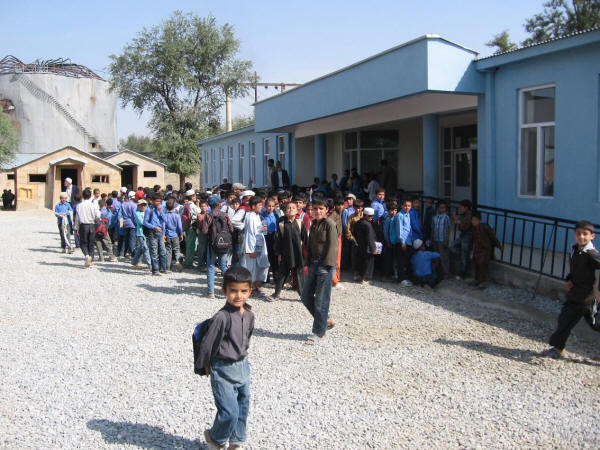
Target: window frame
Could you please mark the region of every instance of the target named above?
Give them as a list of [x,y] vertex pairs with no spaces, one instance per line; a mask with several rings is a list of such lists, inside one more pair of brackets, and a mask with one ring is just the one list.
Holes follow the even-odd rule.
[[256,184],[256,141],[253,140],[249,142],[250,159],[249,176],[249,180],[252,180],[254,184],[255,182]]
[[[42,174],[34,173],[28,173],[28,184],[39,183],[47,183],[47,175],[46,173]],[[44,177],[44,180],[42,181],[32,181],[32,176],[35,177]]]
[[224,176],[225,155],[225,149],[222,147],[219,148],[220,156],[220,168],[219,175],[220,173],[219,181],[214,183],[218,185],[219,185],[223,182]]
[[245,144],[241,142],[238,144],[239,158],[239,166],[238,171],[239,169],[238,178],[240,183],[244,184],[244,176],[245,150]]
[[[105,184],[109,183],[110,177],[109,179],[109,175],[98,174],[94,174],[93,176],[92,174],[92,183],[100,183]],[[94,180],[97,176],[98,180]]]
[[[144,170],[143,173],[143,178],[157,178],[158,176],[158,172],[155,170]],[[148,175],[150,174],[154,173],[153,174],[155,175]]]
[[[556,83],[548,83],[544,84],[518,89],[518,132],[517,179],[517,194],[518,198],[533,199],[551,200],[555,198],[554,185],[552,196],[543,195],[543,176],[544,172],[543,151],[543,130],[547,127],[554,127],[554,142],[556,143],[556,109],[557,90]],[[554,88],[554,121],[548,122],[542,122],[524,123],[524,119],[525,93],[537,90],[547,89]],[[536,129],[536,185],[535,194],[523,194],[521,190],[521,177],[522,169],[521,165],[522,151],[522,135],[524,129]],[[553,171],[556,173],[556,164]]]
[[[271,138],[264,138],[263,141],[263,186],[268,186],[270,182],[268,179],[269,176],[268,171],[268,161],[271,157],[270,153],[271,147],[270,142]],[[268,151],[266,150],[268,146]]]
[[233,164],[234,154],[233,156],[234,150],[234,146],[232,145],[228,145],[227,151],[228,151],[227,157],[228,157],[227,177],[228,183],[233,183],[234,175],[233,177],[233,172],[234,168]]
[[282,163],[281,164],[282,170],[287,170],[287,169],[286,136],[284,135],[280,135],[278,136],[277,137],[277,160]]

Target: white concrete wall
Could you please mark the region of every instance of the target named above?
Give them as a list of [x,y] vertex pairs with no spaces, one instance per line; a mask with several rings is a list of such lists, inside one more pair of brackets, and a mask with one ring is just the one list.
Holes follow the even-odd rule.
[[59,102],[100,142],[102,146],[92,149],[90,140],[51,102],[37,95],[16,79],[15,74],[2,74],[0,78],[0,97],[10,99],[16,108],[9,114],[20,134],[21,141],[18,153],[47,153],[68,146],[73,146],[86,151],[117,151],[116,114],[116,95],[110,92],[108,82],[87,78],[76,78],[50,74],[21,74]]
[[400,148],[398,156],[398,165],[397,169],[398,177],[398,188],[406,190],[422,190],[423,186],[423,155],[422,120],[420,118],[401,122],[398,124],[399,133],[399,144]]
[[302,186],[308,186],[312,184],[315,172],[314,151],[314,137],[303,137],[295,140],[295,184]]

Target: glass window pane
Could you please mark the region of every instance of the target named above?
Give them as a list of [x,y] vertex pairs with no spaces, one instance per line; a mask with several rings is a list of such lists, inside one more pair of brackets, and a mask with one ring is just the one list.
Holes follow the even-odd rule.
[[451,167],[444,167],[444,181],[451,181]]
[[348,132],[350,133],[345,133],[344,138],[344,148],[347,149],[356,149],[357,147],[357,132]]
[[521,130],[521,148],[520,171],[520,191],[521,195],[536,195],[537,160],[537,128],[525,128]]
[[523,97],[523,123],[529,123],[552,122],[555,120],[555,88],[552,87],[524,92]]
[[354,151],[346,151],[343,153],[344,157],[343,164],[343,169],[346,170],[350,170],[353,168],[357,168],[357,152],[356,150]]
[[455,187],[470,187],[471,181],[471,170],[470,155],[467,153],[455,153],[455,170],[456,176]]
[[361,148],[375,148],[394,147],[398,146],[399,141],[398,132],[397,130],[368,130],[360,133],[360,144]]
[[263,172],[264,178],[263,182],[263,186],[268,186],[270,182],[269,177],[268,164],[268,160],[271,158],[270,153],[270,140],[266,139],[264,141],[264,153]]
[[443,131],[443,148],[447,150],[451,149],[452,147],[451,134],[452,136],[452,129],[450,128],[444,128]]
[[466,126],[460,126],[454,128],[454,149],[471,148],[477,148],[477,125],[468,125]]
[[282,168],[283,170],[287,170],[286,163],[286,154],[285,141],[285,137],[281,135],[278,139],[278,159],[281,163]]
[[361,150],[360,154],[361,168],[361,174],[364,178],[368,174],[377,174],[381,170],[381,166],[380,162],[382,158],[382,154],[381,150]]
[[451,187],[451,183],[444,183],[444,196],[447,197],[451,197],[451,193],[452,191]]
[[445,152],[444,155],[444,165],[451,165],[452,156],[450,152]]
[[554,141],[554,132],[555,126],[543,127],[543,155],[544,157],[543,162],[544,166],[543,171],[543,181],[542,183],[544,196],[553,196],[554,174],[554,156],[555,152]]

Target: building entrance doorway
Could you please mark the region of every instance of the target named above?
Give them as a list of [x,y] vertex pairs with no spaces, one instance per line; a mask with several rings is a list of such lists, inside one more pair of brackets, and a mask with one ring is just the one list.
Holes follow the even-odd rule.
[[122,167],[121,178],[121,185],[127,187],[134,188],[134,166],[120,166]]
[[477,200],[477,125],[462,125],[464,126],[448,127],[442,128],[442,196],[455,201],[470,200],[475,204]]
[[61,183],[60,188],[62,192],[64,189],[64,183],[66,178],[71,178],[72,182],[72,184],[77,185],[79,184],[78,175],[78,170],[75,168],[62,168],[61,167],[60,172]]

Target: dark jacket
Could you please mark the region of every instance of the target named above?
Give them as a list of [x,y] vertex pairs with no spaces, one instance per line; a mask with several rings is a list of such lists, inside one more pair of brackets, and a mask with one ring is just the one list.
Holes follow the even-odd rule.
[[254,315],[251,309],[250,305],[246,304],[244,314],[240,314],[238,308],[226,303],[224,307],[215,314],[203,339],[200,348],[200,353],[195,363],[196,368],[203,368],[209,366],[212,359],[215,358],[232,362],[239,361],[247,356],[249,345],[249,341],[254,329]]
[[363,217],[360,221],[355,224],[354,229],[354,234],[358,247],[358,251],[363,254],[373,255],[376,249],[376,235],[372,223],[367,220]]
[[301,220],[297,219],[291,222],[284,216],[278,224],[278,230],[276,234],[274,246],[275,252],[281,254],[282,258],[282,264],[286,264],[290,267],[304,267],[304,261],[302,247],[302,243],[307,241],[307,234],[306,229]]
[[287,171],[282,169],[282,176],[283,186],[279,186],[279,180],[278,171],[274,169],[271,175],[271,179],[272,187],[275,188],[288,188],[290,185],[290,181],[289,176]]
[[573,245],[569,260],[570,264],[570,272],[565,279],[573,283],[573,286],[567,295],[567,300],[571,302],[582,303],[587,303],[591,302],[591,295],[593,291],[593,287],[595,280],[595,271],[600,269],[600,253],[590,244],[580,250],[577,244]]
[[309,262],[319,259],[324,266],[335,266],[337,261],[338,243],[337,227],[333,221],[327,217],[319,221],[314,221],[311,225],[308,240],[308,250]]
[[493,259],[493,251],[494,247],[500,248],[501,245],[496,236],[493,229],[488,225],[484,223],[480,223],[478,227],[472,227],[473,239],[473,260],[476,262],[484,262]]

